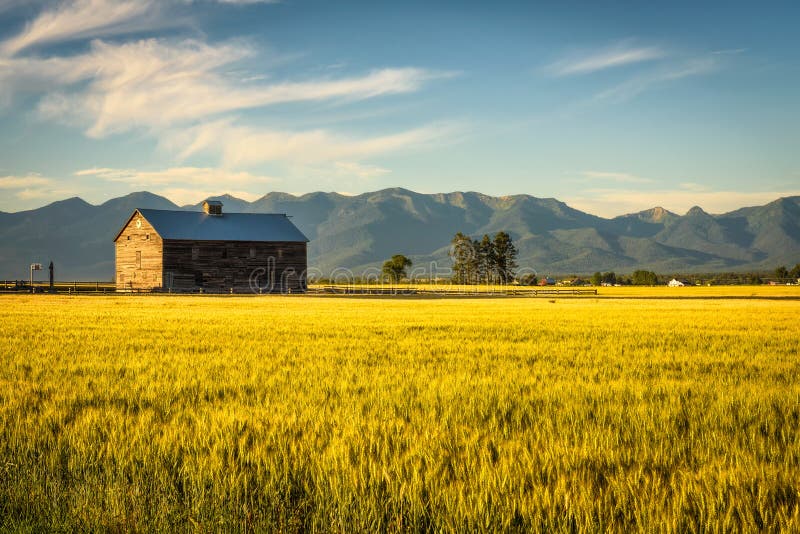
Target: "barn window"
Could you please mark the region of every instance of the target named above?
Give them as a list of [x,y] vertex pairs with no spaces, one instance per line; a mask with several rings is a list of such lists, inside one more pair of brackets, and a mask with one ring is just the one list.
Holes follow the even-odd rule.
[[145,237],[145,240],[150,240],[150,235],[148,232]]
[[251,259],[256,257],[256,249],[251,247],[249,250],[249,255]]
[[141,251],[136,251],[136,267],[137,269],[141,269]]
[[131,237],[129,234],[127,237],[128,242],[130,239],[131,241]]
[[228,252],[227,247],[223,247],[222,250],[222,257],[223,259],[227,259],[228,257]]
[[203,286],[203,273],[197,270],[194,274],[195,281],[195,285],[201,287]]
[[192,247],[191,252],[191,256],[192,260],[197,260],[199,256],[199,247]]

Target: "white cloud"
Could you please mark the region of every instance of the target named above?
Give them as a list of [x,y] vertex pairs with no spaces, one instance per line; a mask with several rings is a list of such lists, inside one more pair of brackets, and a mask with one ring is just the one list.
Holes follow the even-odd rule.
[[711,190],[709,187],[702,184],[697,183],[693,182],[683,182],[679,184],[680,189],[688,191],[703,192]]
[[[37,173],[31,173],[24,175],[12,175],[0,176],[0,189],[3,193],[0,197],[0,204],[5,208],[20,209],[19,201],[37,200],[48,199],[55,200],[76,194],[73,190],[54,180],[43,176]],[[17,199],[12,201],[9,199]]]
[[585,171],[581,173],[584,177],[594,180],[603,181],[609,181],[625,183],[648,183],[653,181],[653,180],[628,173],[600,171]]
[[684,213],[697,204],[709,213],[725,213],[746,206],[764,205],[781,197],[800,195],[800,190],[750,192],[717,190],[669,189],[649,191],[634,191],[614,189],[593,189],[565,198],[565,202],[574,208],[605,217],[613,217],[628,213],[632,213],[660,206],[676,213]]
[[[382,135],[354,136],[319,128],[296,131],[256,124],[243,125],[235,112],[299,102],[350,102],[389,95],[418,92],[430,80],[450,77],[456,74],[411,67],[377,69],[357,75],[336,77],[329,71],[308,80],[275,80],[269,72],[249,70],[256,61],[264,69],[264,59],[256,49],[241,40],[212,45],[196,40],[144,39],[119,43],[93,39],[87,51],[67,56],[42,57],[16,53],[43,43],[128,32],[152,22],[152,14],[170,3],[159,0],[72,0],[46,10],[30,23],[22,33],[0,45],[0,106],[11,104],[14,94],[20,92],[41,97],[36,108],[40,118],[83,128],[86,135],[96,139],[133,130],[156,138],[160,147],[172,151],[181,161],[198,154],[217,156],[225,169],[267,162],[298,166],[320,164],[332,175],[366,178],[382,175],[390,171],[361,161],[370,155],[423,146],[450,138],[458,130],[453,125],[433,124]],[[145,185],[219,184],[220,170],[187,166],[152,172],[124,169],[86,169],[77,175]],[[254,174],[227,172],[223,178],[230,183],[252,184],[258,180]]]
[[659,47],[634,47],[627,43],[620,43],[605,49],[576,55],[561,59],[548,66],[546,70],[552,75],[559,77],[573,75],[585,74],[630,64],[654,60],[666,56],[666,52]]
[[326,78],[295,82],[256,83],[243,85],[236,76],[226,77],[220,70],[255,54],[254,50],[240,42],[211,46],[191,39],[175,43],[154,39],[120,44],[94,41],[88,53],[68,57],[40,58],[0,58],[0,91],[8,102],[13,90],[45,94],[38,107],[41,117],[84,125],[89,137],[101,137],[139,127],[153,131],[177,124],[188,123],[228,112],[294,102],[332,100],[357,100],[418,91],[426,81],[454,75],[415,68],[393,68],[377,69],[360,76],[334,79]]
[[4,176],[0,177],[0,189],[8,190],[11,189],[28,189],[34,187],[50,186],[53,183],[51,179],[43,177],[38,174],[33,173],[23,176]]
[[725,49],[715,50],[710,53],[717,55],[736,55],[741,54],[749,50],[747,48],[735,48],[731,49]]
[[616,103],[620,103],[631,99],[646,91],[667,83],[685,78],[709,73],[716,69],[718,65],[716,60],[712,56],[689,59],[683,62],[630,78],[624,82],[597,94],[592,99],[593,103],[605,101]]
[[18,199],[25,200],[33,200],[51,198],[59,198],[59,193],[46,189],[27,188],[18,191],[14,194]]
[[366,165],[354,162],[348,162],[338,161],[334,163],[337,174],[344,176],[353,176],[366,179],[373,178],[384,175],[391,172],[389,169],[387,169],[372,165]]
[[202,187],[216,186],[222,188],[262,185],[274,182],[275,178],[259,175],[255,175],[248,172],[204,167],[176,167],[167,169],[154,171],[145,171],[133,169],[94,168],[77,171],[74,175],[80,177],[94,177],[109,181],[125,183],[135,186],[148,187],[178,184],[184,184]]
[[159,20],[155,15],[156,3],[152,0],[75,0],[59,4],[55,9],[44,11],[35,19],[18,35],[4,42],[0,48],[5,54],[10,56],[35,45],[138,31],[164,25],[164,19]]
[[225,166],[244,166],[271,161],[288,161],[298,163],[332,162],[357,159],[372,155],[405,149],[422,147],[435,142],[440,143],[458,134],[459,126],[452,124],[433,124],[393,134],[363,138],[355,138],[333,133],[326,130],[313,130],[297,132],[238,126],[229,120],[220,120],[181,131],[165,141],[165,146],[179,152],[182,159],[201,153],[220,153]]

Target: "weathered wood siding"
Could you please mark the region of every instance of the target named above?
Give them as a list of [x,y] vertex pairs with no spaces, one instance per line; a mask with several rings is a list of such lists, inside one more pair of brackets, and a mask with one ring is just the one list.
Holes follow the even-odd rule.
[[[162,256],[163,246],[163,241],[146,219],[137,213],[128,223],[115,242],[116,266],[115,278],[117,290],[147,290],[161,287],[163,280]],[[141,221],[141,225],[137,228],[137,221]],[[140,261],[137,261],[137,252],[139,253]]]
[[206,292],[215,292],[256,293],[297,292],[306,291],[307,252],[305,243],[287,242],[194,241],[184,240],[165,240],[163,247],[163,277],[165,290],[182,291],[195,291],[201,288]]

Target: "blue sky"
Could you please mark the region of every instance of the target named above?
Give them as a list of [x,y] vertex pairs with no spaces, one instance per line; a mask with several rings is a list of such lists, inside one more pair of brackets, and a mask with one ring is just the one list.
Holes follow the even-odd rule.
[[94,204],[133,191],[150,190],[181,204],[226,192],[252,201],[270,191],[358,193],[397,186],[422,192],[477,191],[493,195],[524,194],[557,198],[591,213],[611,216],[661,205],[680,214],[696,203],[714,213],[800,193],[800,48],[795,30],[800,10],[796,2],[745,3],[543,2],[367,2],[220,0],[96,0],[44,1],[0,0],[0,211],[19,211],[76,195]]

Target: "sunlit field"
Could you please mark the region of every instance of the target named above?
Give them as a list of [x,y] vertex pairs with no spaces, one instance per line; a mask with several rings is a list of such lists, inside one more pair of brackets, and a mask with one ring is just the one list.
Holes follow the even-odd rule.
[[[604,287],[596,297],[491,298],[307,297],[4,296],[0,298],[0,524],[3,530],[377,531],[709,531],[800,530],[800,299],[608,299],[634,293]],[[798,288],[738,288],[733,296],[798,296]],[[657,288],[658,295],[725,296],[711,288]]]

